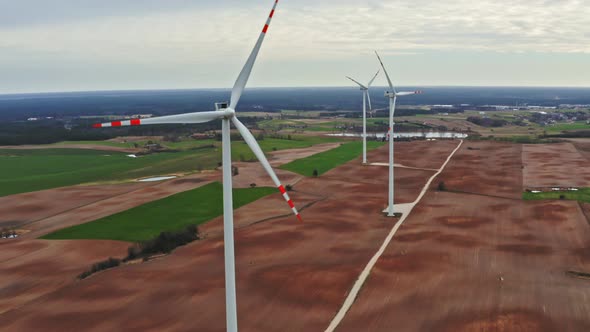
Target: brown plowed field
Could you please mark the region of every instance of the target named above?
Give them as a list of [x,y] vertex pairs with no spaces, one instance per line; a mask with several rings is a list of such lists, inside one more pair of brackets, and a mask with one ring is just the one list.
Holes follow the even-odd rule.
[[523,186],[522,179],[521,145],[505,143],[482,141],[466,141],[444,170],[433,183],[431,187],[436,188],[442,180],[445,184],[447,190],[519,199],[522,195]]
[[153,184],[141,183],[128,183],[124,184],[91,186],[79,186],[65,187],[40,191],[0,197],[0,228],[5,227],[21,228],[32,222],[50,217],[69,210],[75,209],[88,204],[115,196],[134,191]]
[[270,155],[269,161],[273,167],[277,167],[284,164],[291,162],[291,161],[308,157],[312,155],[330,150],[340,146],[342,143],[327,143],[323,144],[318,144],[308,148],[295,149],[291,149],[272,152]]
[[76,276],[89,268],[92,263],[103,260],[111,256],[118,257],[127,250],[128,243],[112,241],[50,241],[22,239],[0,242],[0,315],[6,311],[20,307],[28,302],[53,292],[65,285],[75,283]]
[[530,202],[474,195],[430,191],[408,218],[376,265],[363,289],[337,331],[586,331],[590,330],[590,303],[586,300],[590,294],[590,281],[566,276],[566,270],[590,272],[590,228],[576,202]]
[[[98,186],[78,186],[66,188],[48,190],[26,194],[6,197],[2,199],[13,200],[17,204],[22,201],[18,196],[29,195],[36,198],[43,210],[39,217],[21,227],[29,231],[24,237],[35,238],[59,229],[95,220],[113,214],[159,199],[181,192],[196,188],[206,184],[215,177],[215,173],[211,174],[198,174],[148,185],[144,184],[133,184]],[[6,209],[12,212],[18,220],[22,219],[14,208],[3,206],[0,210]],[[65,193],[63,202],[54,200],[56,193]],[[106,188],[106,193],[102,192],[103,187]],[[26,210],[22,216],[27,215]]]
[[575,139],[568,139],[568,141],[572,143],[577,150],[586,160],[590,162],[590,139],[586,138],[577,138]]
[[558,186],[561,187],[590,187],[590,167],[587,166],[589,162],[576,148],[572,143],[560,143],[558,144],[546,144],[524,145],[523,149],[524,177],[524,185],[528,188],[534,188]]
[[[459,144],[459,140],[439,140],[437,141],[413,141],[409,142],[401,141],[402,142],[395,141],[394,144],[395,163],[410,167],[433,169],[438,169],[444,162],[448,156]],[[389,156],[388,143],[384,146],[378,149],[368,152],[367,157],[368,162],[372,162],[387,163]]]
[[[298,182],[291,196],[302,211],[304,222],[297,222],[279,195],[273,195],[236,210],[236,233],[239,325],[241,331],[310,331],[323,330],[338,309],[361,270],[380,245],[395,220],[383,217],[380,212],[386,202],[387,168],[361,166],[358,159],[316,178],[306,178]],[[223,263],[222,220],[218,218],[202,227],[206,239],[179,249],[169,256],[145,263],[127,266],[103,272],[81,282],[72,283],[46,296],[0,316],[0,326],[9,331],[124,330],[223,331],[225,326]],[[412,202],[433,172],[401,169],[395,174],[399,185],[396,196],[400,201]]]

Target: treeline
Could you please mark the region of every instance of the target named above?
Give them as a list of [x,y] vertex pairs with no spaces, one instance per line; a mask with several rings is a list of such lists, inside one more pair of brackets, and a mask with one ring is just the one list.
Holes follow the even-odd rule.
[[508,122],[508,121],[501,119],[484,118],[480,117],[472,116],[467,118],[467,121],[483,127],[500,127],[504,126],[509,123]]
[[[197,132],[203,132],[217,130],[221,130],[221,121],[213,121],[208,123],[184,125],[165,125],[122,127],[112,128],[96,129],[92,128],[92,124],[98,122],[108,122],[108,120],[100,119],[86,120],[88,119],[77,119],[72,121],[50,120],[16,122],[0,123],[0,145],[48,144],[64,141],[99,141],[124,136],[188,136]],[[240,120],[247,126],[255,125],[262,118],[252,117],[244,117]]]
[[78,275],[78,279],[84,279],[97,272],[116,267],[122,264],[133,260],[140,259],[147,260],[150,256],[158,254],[167,254],[179,247],[200,239],[199,230],[197,226],[191,225],[180,231],[170,232],[162,232],[155,238],[135,244],[128,248],[128,252],[126,257],[122,259],[113,258],[111,257],[106,260],[93,264],[89,270],[85,271]]

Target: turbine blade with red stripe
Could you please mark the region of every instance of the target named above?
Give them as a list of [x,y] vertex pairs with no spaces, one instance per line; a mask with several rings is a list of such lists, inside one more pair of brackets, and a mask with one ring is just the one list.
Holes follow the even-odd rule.
[[134,119],[122,121],[115,121],[104,123],[94,124],[93,127],[96,128],[119,127],[124,126],[134,126],[156,124],[174,124],[197,123],[202,123],[232,115],[233,111],[212,111],[210,112],[202,112],[190,113],[175,115],[141,119]]
[[287,202],[293,212],[300,221],[302,220],[300,215],[295,206],[293,202],[290,198],[286,190],[279,180],[271,166],[257,142],[251,132],[234,116],[231,120],[240,133],[244,139],[247,144],[253,152],[273,181],[276,186],[277,186],[283,197]]
[[238,77],[236,81],[232,90],[231,98],[230,103],[230,108],[235,110],[248,80],[260,49],[269,27],[277,5],[279,0],[275,0],[275,2],[267,20],[263,29],[251,53]]

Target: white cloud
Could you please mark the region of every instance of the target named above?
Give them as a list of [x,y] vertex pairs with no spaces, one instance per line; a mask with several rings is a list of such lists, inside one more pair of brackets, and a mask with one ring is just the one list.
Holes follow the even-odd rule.
[[[298,1],[281,1],[261,57],[260,62],[293,63],[292,71],[305,70],[306,63],[329,61],[352,61],[368,55],[376,48],[386,55],[398,55],[443,52],[530,53],[590,53],[588,38],[590,34],[590,8],[583,1],[503,0],[466,1],[462,0],[440,1],[354,1],[350,0]],[[0,26],[0,69],[22,65],[26,61],[34,61],[40,65],[75,63],[98,67],[133,65],[142,70],[190,66],[192,73],[206,78],[205,87],[209,84],[227,86],[228,79],[218,80],[213,76],[227,74],[232,78],[247,56],[263,24],[272,1],[247,5],[231,0],[222,0],[214,8],[209,5],[183,7],[176,3],[181,9],[162,11],[154,10],[138,13],[128,10],[126,15],[87,16],[83,18],[19,25]]]

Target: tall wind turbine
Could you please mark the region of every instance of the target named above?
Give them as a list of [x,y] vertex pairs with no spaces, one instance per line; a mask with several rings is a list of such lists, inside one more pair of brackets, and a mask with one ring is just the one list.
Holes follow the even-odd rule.
[[394,137],[393,133],[394,125],[394,115],[397,96],[404,96],[417,94],[421,94],[423,91],[403,92],[397,92],[393,85],[391,80],[380,57],[377,52],[375,52],[388,81],[390,91],[385,91],[385,97],[389,97],[389,130],[388,134],[389,140],[389,192],[388,201],[387,216],[392,217],[394,216]]
[[366,105],[367,99],[369,104],[369,111],[373,110],[372,109],[369,91],[369,89],[379,73],[378,71],[374,76],[369,82],[366,86],[362,84],[350,77],[345,76],[350,80],[359,85],[361,90],[363,94],[363,135],[362,133],[363,139],[363,164],[367,164],[366,151],[367,153],[366,144]]
[[238,77],[232,90],[230,102],[215,103],[216,111],[191,113],[159,117],[147,119],[135,119],[127,121],[117,121],[93,125],[97,128],[144,125],[159,124],[178,124],[201,123],[222,119],[222,147],[223,161],[222,165],[223,181],[224,237],[225,269],[226,309],[227,331],[237,331],[237,315],[235,275],[234,238],[232,183],[231,160],[230,121],[233,123],[277,187],[297,218],[301,220],[300,216],[285,188],[280,182],[260,147],[252,134],[236,116],[235,110],[246,85],[279,0],[274,0],[273,8],[251,53]]

